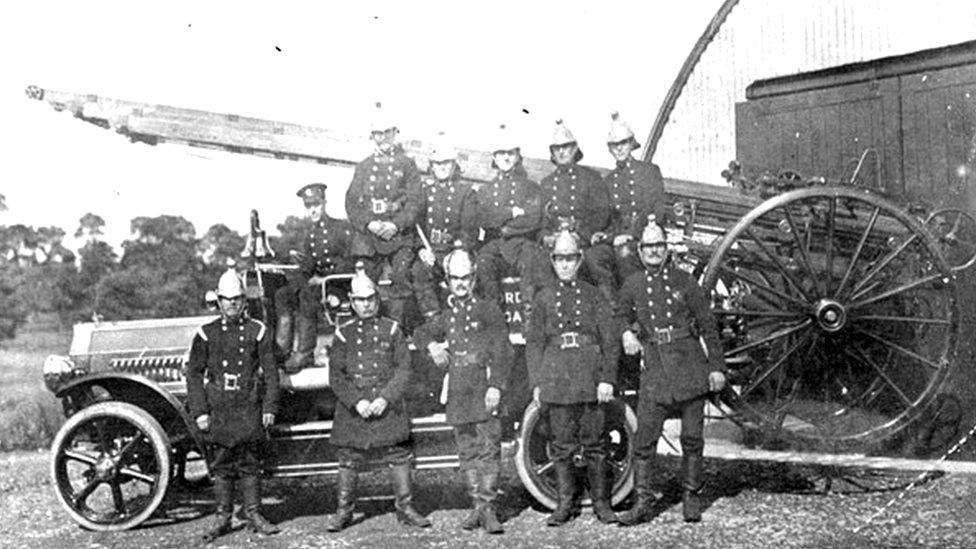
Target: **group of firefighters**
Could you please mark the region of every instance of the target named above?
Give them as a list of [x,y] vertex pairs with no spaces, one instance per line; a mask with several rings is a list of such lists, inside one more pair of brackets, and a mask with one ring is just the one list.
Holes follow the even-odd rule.
[[[463,477],[474,506],[460,527],[502,533],[495,505],[501,458],[499,405],[506,390],[513,354],[501,305],[501,278],[517,275],[525,310],[526,363],[533,400],[545,411],[552,436],[551,453],[557,483],[558,505],[546,523],[556,527],[579,515],[579,496],[573,456],[581,447],[586,467],[586,483],[596,517],[603,523],[638,524],[653,517],[652,467],[665,417],[681,417],[683,513],[689,523],[701,520],[703,410],[707,393],[721,390],[725,382],[721,347],[704,293],[692,276],[669,262],[665,229],[670,214],[658,166],[632,158],[639,146],[630,127],[614,113],[606,143],[617,166],[605,176],[578,163],[583,155],[571,130],[559,120],[549,147],[555,170],[538,184],[528,179],[517,142],[506,127],[498,127],[491,156],[496,178],[477,189],[462,181],[457,151],[441,136],[430,153],[430,173],[424,175],[396,143],[398,128],[379,106],[370,133],[376,150],[358,165],[344,200],[348,223],[325,215],[325,184],[308,184],[298,192],[311,219],[298,282],[276,292],[278,326],[273,339],[263,323],[246,317],[241,280],[230,270],[219,281],[217,295],[222,317],[200,328],[193,340],[187,374],[189,412],[215,448],[210,466],[216,479],[217,521],[205,537],[210,541],[229,531],[235,480],[242,486],[245,517],[254,530],[267,534],[278,530],[259,514],[258,442],[278,411],[278,362],[291,374],[313,363],[323,276],[355,270],[349,295],[355,318],[336,327],[329,355],[330,385],[337,399],[332,438],[338,454],[337,511],[326,528],[340,532],[353,517],[358,467],[369,457],[389,463],[399,521],[421,528],[432,523],[412,507],[411,468],[413,456],[404,393],[412,369],[403,327],[405,301],[413,294],[425,321],[412,332],[415,346],[446,372],[446,419],[453,426]],[[614,397],[620,353],[640,356],[640,389],[634,463],[636,497],[632,509],[615,515],[609,500],[604,408]],[[381,303],[377,285],[382,277],[391,283]],[[254,390],[263,377],[264,392]]]

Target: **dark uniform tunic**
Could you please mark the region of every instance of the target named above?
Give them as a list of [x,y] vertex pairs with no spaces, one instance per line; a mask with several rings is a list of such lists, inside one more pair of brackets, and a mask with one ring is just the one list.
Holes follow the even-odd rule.
[[504,316],[496,302],[471,297],[463,301],[455,301],[451,307],[416,331],[415,338],[418,349],[426,349],[428,344],[434,341],[447,341],[449,354],[447,403],[446,410],[447,422],[453,425],[462,469],[473,468],[497,473],[500,467],[500,441],[501,431],[499,419],[489,414],[485,407],[485,394],[490,386],[505,391],[513,357]]
[[[411,372],[410,353],[398,323],[388,318],[376,316],[368,319],[355,319],[337,328],[330,356],[330,385],[339,402],[336,406],[331,441],[335,446],[357,450],[367,450],[401,444],[410,439],[410,424],[404,396]],[[389,403],[380,417],[362,418],[356,410],[357,403],[364,399],[370,402],[381,396]]]
[[279,402],[278,370],[275,365],[271,337],[262,322],[242,316],[235,320],[217,319],[199,328],[193,339],[186,371],[187,399],[190,416],[195,419],[203,415],[210,415],[209,440],[216,446],[215,461],[211,465],[216,474],[230,475],[234,474],[255,475],[259,472],[256,443],[265,437],[261,418],[264,413],[277,414]]
[[[395,289],[402,293],[410,290],[409,273],[413,259],[416,231],[415,226],[422,202],[419,172],[413,160],[398,147],[390,154],[375,153],[357,164],[352,181],[345,196],[345,206],[348,218],[356,231],[350,253],[354,256],[367,259],[367,275],[377,282],[382,266],[380,260],[389,259],[392,270],[391,278]],[[389,240],[383,240],[366,228],[373,221],[387,221],[396,225],[398,233]]]
[[570,282],[559,281],[554,287],[544,288],[534,299],[526,337],[526,358],[531,386],[540,388],[540,401],[549,405],[550,423],[554,438],[553,460],[567,460],[581,443],[586,455],[602,455],[604,451],[602,438],[604,409],[596,403],[598,383],[616,384],[619,330],[615,328],[612,313],[606,300],[596,288],[582,281]]
[[[486,297],[497,300],[500,295],[499,280],[514,269],[521,278],[520,285],[523,299],[529,299],[535,288],[551,280],[552,275],[544,254],[535,241],[541,222],[542,204],[538,185],[526,177],[524,168],[518,166],[507,172],[500,172],[493,183],[480,187],[474,197],[477,202],[477,217],[480,227],[484,232],[484,244],[479,251],[477,259],[480,285]],[[525,213],[513,217],[513,207],[521,208]]]
[[303,246],[303,255],[299,268],[299,276],[290,281],[290,285],[280,289],[275,293],[275,302],[279,315],[293,315],[297,308],[307,319],[314,319],[318,312],[321,302],[321,288],[308,286],[307,281],[312,277],[352,272],[350,253],[353,232],[349,222],[324,216],[319,222],[309,222]]
[[478,226],[476,207],[471,186],[455,177],[447,181],[439,181],[435,178],[427,176],[423,181],[423,210],[421,216],[421,225],[435,254],[435,262],[432,268],[419,259],[415,260],[412,271],[415,293],[422,312],[433,312],[440,309],[440,301],[436,290],[438,282],[444,278],[443,270],[441,264],[445,255],[452,250],[455,240],[460,240],[466,249],[471,250],[477,238]]
[[606,188],[610,194],[612,206],[611,217],[613,235],[630,235],[639,240],[642,231],[647,222],[648,215],[655,214],[659,223],[664,223],[669,215],[661,171],[656,164],[643,162],[630,158],[624,162],[618,162],[615,168],[605,176]]
[[[625,282],[620,291],[620,307],[617,314],[619,322],[625,323],[630,330],[636,333],[643,346],[638,415],[637,455],[650,458],[654,455],[664,419],[676,411],[682,416],[682,452],[687,453],[700,453],[703,447],[703,401],[709,390],[708,377],[710,372],[724,371],[722,348],[704,292],[691,275],[667,262],[661,268],[634,273]],[[708,357],[703,351],[699,337],[703,339],[708,350]]]

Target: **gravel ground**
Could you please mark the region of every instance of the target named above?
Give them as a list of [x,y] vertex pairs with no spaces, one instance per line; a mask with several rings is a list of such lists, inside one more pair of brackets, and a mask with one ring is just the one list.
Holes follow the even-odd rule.
[[[864,522],[896,495],[914,474],[861,475],[856,480],[883,489],[864,491],[836,478],[827,492],[824,474],[838,472],[754,462],[707,462],[706,513],[701,525],[686,525],[681,519],[675,472],[678,462],[670,460],[657,487],[664,495],[657,507],[659,514],[652,522],[632,529],[601,525],[589,512],[561,528],[544,527],[547,510],[537,507],[508,466],[502,485],[501,507],[506,533],[500,536],[463,532],[456,526],[466,513],[467,500],[456,470],[417,473],[416,506],[434,521],[433,529],[411,530],[396,524],[385,474],[362,476],[361,489],[364,499],[357,508],[357,523],[339,535],[325,532],[325,520],[335,507],[333,478],[267,481],[265,485],[264,513],[285,530],[272,538],[259,538],[240,528],[211,546],[236,547],[253,542],[255,546],[274,548],[334,547],[531,547],[535,548],[643,546],[749,548],[868,547],[976,547],[976,476],[950,475],[921,483],[866,527]],[[115,533],[89,532],[75,525],[61,508],[50,485],[47,452],[0,454],[0,548],[198,547],[200,534],[207,528],[212,501],[209,489],[179,492],[170,496],[165,515],[134,531]]]

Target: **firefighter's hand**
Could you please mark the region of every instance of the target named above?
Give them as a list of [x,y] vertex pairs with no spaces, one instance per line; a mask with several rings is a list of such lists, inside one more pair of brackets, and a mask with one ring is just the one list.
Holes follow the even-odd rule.
[[366,228],[376,236],[382,237],[382,231],[384,226],[384,222],[378,220],[374,220],[369,222]]
[[274,424],[275,420],[275,414],[271,413],[264,413],[262,416],[262,423],[265,428],[267,428]]
[[369,418],[370,414],[370,402],[364,399],[359,401],[356,405],[356,411],[361,417],[365,419]]
[[590,240],[590,245],[595,245],[609,238],[606,232],[601,231],[597,231],[591,235]]
[[642,350],[641,344],[634,332],[627,330],[622,333],[622,341],[624,353],[631,356],[639,354]]
[[495,387],[489,387],[485,395],[485,401],[486,411],[490,413],[494,412],[497,408],[500,402],[501,394],[499,389]]
[[434,267],[435,260],[435,256],[433,252],[425,247],[420,249],[418,253],[418,257],[430,268]]
[[382,397],[378,397],[369,404],[369,413],[375,416],[379,416],[383,414],[386,408],[388,403],[386,399]]
[[541,391],[539,387],[535,387],[534,386],[532,396],[533,394],[533,400],[537,407],[541,406]]
[[613,247],[618,248],[624,246],[628,243],[633,240],[633,236],[626,234],[622,234],[614,237],[613,242]]
[[196,423],[200,431],[205,431],[203,432],[209,431],[210,427],[210,417],[207,413],[202,415],[196,418]]
[[382,226],[378,235],[381,238],[385,240],[389,240],[397,234],[398,230],[397,226],[393,223],[388,221],[384,221],[386,222],[381,222]]
[[717,371],[709,373],[708,379],[709,385],[709,390],[712,392],[717,392],[721,391],[724,387],[726,383],[726,378],[723,372]]
[[597,391],[597,399],[599,403],[605,403],[610,402],[613,398],[613,387],[610,383],[602,382],[598,384]]
[[512,212],[512,217],[514,218],[519,217],[525,215],[525,210],[522,208],[517,206],[513,206],[511,210]]
[[435,365],[439,367],[445,367],[448,365],[449,357],[447,351],[447,343],[432,342],[428,344],[427,349]]

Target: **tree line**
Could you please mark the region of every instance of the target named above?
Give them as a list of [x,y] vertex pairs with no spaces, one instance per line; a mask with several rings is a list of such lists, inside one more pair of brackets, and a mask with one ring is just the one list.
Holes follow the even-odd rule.
[[[214,224],[199,238],[193,224],[181,216],[136,217],[130,221],[130,237],[117,250],[103,240],[105,220],[97,214],[87,213],[80,218],[74,236],[85,242],[76,253],[62,244],[67,232],[57,227],[36,227],[20,224],[0,225],[0,340],[11,338],[32,313],[54,313],[65,328],[76,322],[99,320],[124,320],[192,315],[204,312],[206,291],[215,287],[219,275],[240,259],[247,238],[222,224]],[[289,249],[300,249],[306,220],[290,215],[278,228],[282,236],[270,238],[272,247],[286,260]],[[6,209],[4,197],[0,194],[0,211]]]

